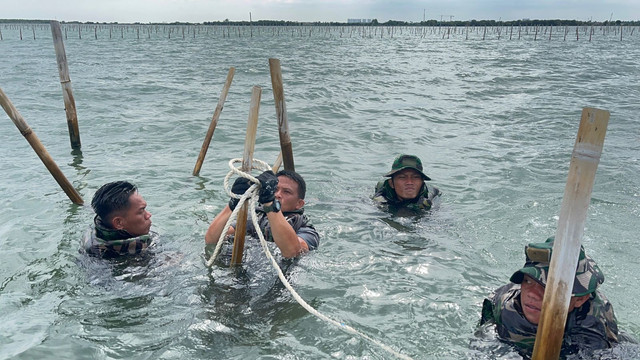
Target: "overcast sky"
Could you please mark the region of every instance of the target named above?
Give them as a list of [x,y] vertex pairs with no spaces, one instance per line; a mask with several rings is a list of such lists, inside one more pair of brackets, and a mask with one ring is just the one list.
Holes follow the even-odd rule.
[[65,21],[122,22],[186,22],[199,23],[207,21],[221,21],[227,19],[234,21],[249,20],[249,12],[254,20],[284,20],[310,22],[319,21],[345,22],[349,18],[377,19],[380,23],[390,20],[418,22],[424,19],[449,20],[476,20],[558,19],[592,20],[596,21],[613,20],[640,20],[640,0],[213,0],[212,0],[0,0],[0,19],[40,19]]

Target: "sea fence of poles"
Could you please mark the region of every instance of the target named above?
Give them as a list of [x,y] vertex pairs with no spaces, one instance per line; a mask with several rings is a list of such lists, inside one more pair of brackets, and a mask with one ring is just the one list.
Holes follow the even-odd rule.
[[[204,37],[237,38],[272,37],[344,38],[387,38],[412,37],[424,39],[463,40],[486,40],[569,41],[584,41],[637,39],[640,32],[639,26],[609,24],[605,25],[549,26],[515,25],[499,26],[408,26],[364,25],[360,26],[346,25],[292,25],[288,26],[258,25],[214,25],[192,24],[183,25],[163,24],[86,24],[69,23],[61,25],[64,40],[85,39],[168,39],[188,39]],[[51,39],[50,23],[29,24],[13,23],[0,23],[0,40],[26,40]]]

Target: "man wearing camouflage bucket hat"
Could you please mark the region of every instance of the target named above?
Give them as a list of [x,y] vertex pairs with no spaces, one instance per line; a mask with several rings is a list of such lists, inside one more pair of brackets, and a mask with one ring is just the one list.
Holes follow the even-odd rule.
[[424,174],[422,162],[417,156],[402,154],[396,157],[389,172],[383,176],[390,178],[378,182],[373,200],[385,208],[393,212],[403,209],[408,209],[417,212],[431,209],[434,199],[442,194],[439,189],[433,186],[429,188],[424,181],[432,180]]
[[[513,274],[510,279],[512,283],[498,288],[489,299],[484,300],[480,324],[495,324],[498,337],[515,345],[522,354],[529,356],[532,352],[541,311],[553,246],[554,237],[550,237],[545,243],[531,243],[525,247],[526,262],[524,266]],[[581,247],[569,306],[562,347],[561,355],[575,354],[582,349],[587,351],[608,348],[618,342],[618,328],[612,305],[597,289],[604,280],[604,276],[593,259],[585,254],[584,248]]]

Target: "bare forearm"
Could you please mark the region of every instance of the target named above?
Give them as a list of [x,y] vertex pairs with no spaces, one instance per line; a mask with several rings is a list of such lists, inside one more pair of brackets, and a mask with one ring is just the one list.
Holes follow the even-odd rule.
[[282,254],[286,258],[290,258],[295,257],[304,252],[308,251],[308,247],[305,241],[298,237],[298,236],[294,230],[284,217],[281,212],[276,213],[272,212],[267,214],[267,216],[271,226],[271,230],[274,241],[279,248]]
[[205,235],[205,244],[213,244],[217,243],[223,230],[225,225],[229,218],[232,212],[228,205],[213,219]]

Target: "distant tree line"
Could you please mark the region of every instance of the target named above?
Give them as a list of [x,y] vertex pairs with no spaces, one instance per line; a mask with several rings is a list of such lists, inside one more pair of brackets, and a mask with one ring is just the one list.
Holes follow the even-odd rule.
[[[606,20],[602,22],[573,20],[551,19],[544,20],[538,19],[527,19],[507,21],[485,20],[447,21],[430,20],[418,22],[410,22],[394,20],[390,20],[386,22],[379,22],[376,18],[368,23],[326,22],[302,22],[278,20],[234,21],[227,19],[221,21],[212,21],[200,23],[181,22],[159,23],[156,22],[144,23],[146,25],[216,25],[239,26],[248,26],[252,25],[259,26],[428,26],[432,27],[437,26],[546,26],[562,26],[609,25],[640,26],[640,20],[636,21],[620,21],[622,20],[610,21]],[[50,20],[3,19],[0,19],[0,23],[19,24],[25,23],[40,24],[48,24]],[[105,22],[99,22],[59,21],[64,24],[102,24],[143,25],[139,22],[131,23]]]

